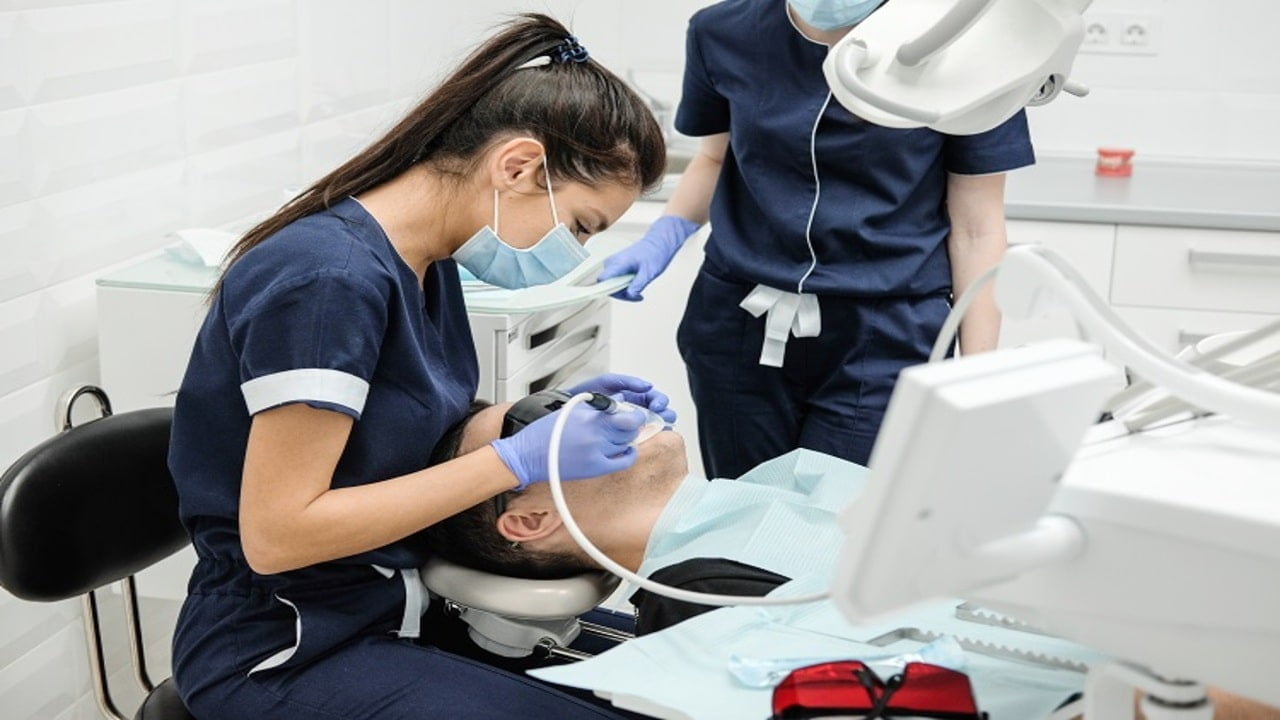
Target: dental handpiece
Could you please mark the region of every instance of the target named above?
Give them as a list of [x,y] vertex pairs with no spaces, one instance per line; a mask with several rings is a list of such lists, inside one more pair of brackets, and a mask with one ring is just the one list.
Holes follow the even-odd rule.
[[586,401],[586,404],[596,409],[609,414],[637,410],[646,414],[645,422],[640,429],[637,436],[629,445],[637,446],[656,435],[667,427],[667,423],[661,416],[645,407],[624,401],[617,400],[606,395],[593,392],[591,399]]

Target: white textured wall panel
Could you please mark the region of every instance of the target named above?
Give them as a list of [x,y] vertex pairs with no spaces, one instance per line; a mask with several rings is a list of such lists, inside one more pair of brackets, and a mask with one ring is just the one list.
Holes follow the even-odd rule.
[[392,100],[392,83],[387,40],[391,33],[388,0],[365,0],[356,12],[347,0],[310,0],[299,5],[302,55],[302,110],[304,120],[310,122],[364,109]]
[[273,62],[192,76],[185,81],[185,102],[184,123],[188,153],[199,153],[297,128],[299,118],[297,94],[297,61],[292,59]]
[[306,184],[318,179],[367,146],[398,119],[407,107],[403,102],[387,103],[362,112],[353,113],[337,118],[309,124],[301,130],[301,183]]
[[0,303],[0,347],[5,349],[0,355],[0,397],[43,379],[41,371],[45,359],[41,357],[42,338],[36,322],[40,303],[40,294],[32,293],[11,301]]
[[5,668],[16,662],[19,658],[47,641],[59,631],[68,626],[79,621],[80,613],[79,604],[73,600],[54,603],[35,603],[23,601],[0,589],[0,635],[5,641],[0,647],[0,668]]
[[291,58],[297,55],[297,26],[294,0],[220,0],[216,2],[172,3],[181,8],[182,46],[180,64],[183,74],[194,74]]
[[81,383],[97,383],[99,375],[96,360],[47,377],[41,381],[0,397],[0,464],[6,467],[22,454],[53,434],[55,410],[58,400],[68,388]]
[[51,283],[57,283],[105,268],[162,246],[166,232],[184,226],[183,165],[172,163],[143,172],[126,175],[36,200],[38,237],[33,239],[37,244],[33,258],[40,268],[52,262]]
[[29,109],[21,108],[0,112],[0,158],[4,158],[0,163],[0,207],[27,200],[34,196],[33,188],[34,169],[29,132]]
[[31,106],[29,133],[38,194],[51,194],[96,181],[112,178],[180,160],[183,155],[180,94],[180,82],[174,81],[87,96],[79,99]]
[[169,79],[177,75],[178,7],[170,0],[134,0],[126,2],[87,4],[24,12],[24,63],[31,102],[46,102],[76,97]]
[[199,226],[217,226],[245,218],[259,216],[279,206],[282,189],[298,185],[300,175],[300,133],[297,129],[194,156],[189,159],[190,184],[188,188],[192,224]]
[[[4,708],[7,717],[36,719],[53,717],[74,705],[89,687],[88,667],[83,648],[82,628],[77,621],[58,630],[17,661],[0,670],[0,708]],[[32,688],[39,688],[41,692],[32,692]]]
[[35,321],[40,338],[39,350],[45,375],[59,373],[97,360],[97,336],[96,287],[87,277],[55,286],[41,293],[38,313]]
[[0,10],[0,112],[20,106],[26,101],[21,83],[22,77],[22,57],[21,48],[23,41],[19,26],[19,16],[15,13],[5,13]]
[[54,254],[41,252],[46,241],[38,231],[36,202],[27,202],[9,206],[0,205],[0,303],[39,289],[47,285],[56,264]]
[[434,5],[416,0],[390,0],[390,18],[396,28],[411,28],[412,32],[391,32],[387,46],[393,94],[419,99],[441,79],[444,73],[460,61],[470,41],[470,33],[460,32],[455,23]]

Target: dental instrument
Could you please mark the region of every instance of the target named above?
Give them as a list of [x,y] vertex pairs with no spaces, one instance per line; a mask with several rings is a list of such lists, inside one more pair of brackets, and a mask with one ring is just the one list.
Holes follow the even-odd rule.
[[927,127],[947,134],[970,135],[994,128],[1027,105],[1047,104],[1063,92],[1083,97],[1089,89],[1069,79],[1074,58],[1083,38],[1082,14],[1093,0],[896,0],[883,6],[833,45],[822,67],[836,100],[854,114],[877,125],[900,128]]

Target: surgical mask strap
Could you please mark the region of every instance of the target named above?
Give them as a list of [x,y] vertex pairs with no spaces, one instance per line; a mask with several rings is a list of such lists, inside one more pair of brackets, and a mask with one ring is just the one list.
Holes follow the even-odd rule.
[[[546,158],[544,154],[544,170],[546,177],[553,221],[553,227],[559,224],[558,216],[549,171],[546,165]],[[499,192],[495,188],[494,195],[494,218],[493,229],[495,234],[500,234],[499,221]]]
[[546,156],[544,153],[544,174],[545,174],[548,187],[548,191],[551,204],[551,208],[553,219],[553,227],[559,224],[558,216],[551,183],[549,169],[546,162]]

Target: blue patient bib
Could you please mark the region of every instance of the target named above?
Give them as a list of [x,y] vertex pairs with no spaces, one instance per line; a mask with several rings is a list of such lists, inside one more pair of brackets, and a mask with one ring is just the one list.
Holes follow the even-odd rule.
[[865,483],[867,468],[811,450],[798,449],[756,467],[737,480],[686,478],[654,525],[639,574],[646,576],[656,570],[695,557],[724,557],[794,578],[820,572],[825,578],[832,566],[831,548],[839,548],[843,536],[835,519],[840,510],[858,495]]

